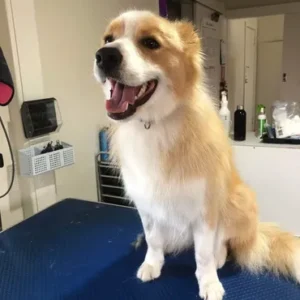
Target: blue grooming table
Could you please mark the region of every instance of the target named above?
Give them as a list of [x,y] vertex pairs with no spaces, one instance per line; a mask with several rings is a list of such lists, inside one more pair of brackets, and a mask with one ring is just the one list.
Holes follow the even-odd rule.
[[[146,251],[144,244],[137,251],[130,245],[142,229],[136,210],[77,200],[67,199],[25,221],[9,230],[0,234],[0,300],[54,300],[58,299],[67,300],[107,300],[159,300],[163,299],[182,300],[192,300],[199,299],[197,283],[194,274],[196,268],[192,251],[184,253],[176,257],[168,257],[160,279],[145,284],[136,279],[135,274],[138,267],[142,262]],[[219,272],[220,279],[225,287],[226,293],[224,300],[300,300],[300,287],[289,281],[269,274],[259,275],[252,275],[229,263]]]

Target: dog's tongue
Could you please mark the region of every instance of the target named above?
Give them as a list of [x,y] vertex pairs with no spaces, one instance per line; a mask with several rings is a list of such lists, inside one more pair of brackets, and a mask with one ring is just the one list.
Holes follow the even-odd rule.
[[111,99],[107,100],[106,103],[106,110],[111,113],[121,113],[126,111],[129,104],[134,104],[137,88],[138,87],[132,87],[124,85],[118,82],[116,82],[113,87]]

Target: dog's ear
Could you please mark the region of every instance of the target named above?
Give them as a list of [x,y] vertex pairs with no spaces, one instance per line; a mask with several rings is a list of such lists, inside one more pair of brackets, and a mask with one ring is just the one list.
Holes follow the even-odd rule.
[[195,27],[191,22],[185,21],[176,21],[175,24],[180,37],[183,43],[189,47],[194,45],[196,47],[200,47],[200,40],[199,36]]
[[185,21],[178,21],[175,23],[177,30],[178,34],[181,40],[182,46],[182,50],[184,54],[182,57],[185,61],[185,66],[188,66],[189,72],[191,75],[194,71],[195,76],[194,77],[194,82],[199,82],[199,77],[201,72],[199,72],[203,64],[200,38],[194,26],[191,22]]

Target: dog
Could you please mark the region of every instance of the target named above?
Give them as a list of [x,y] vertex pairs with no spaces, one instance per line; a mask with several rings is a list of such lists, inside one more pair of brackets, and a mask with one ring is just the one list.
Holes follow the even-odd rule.
[[200,297],[209,300],[222,300],[225,292],[217,274],[217,269],[224,266],[229,251],[240,266],[254,272],[267,270],[292,277],[300,283],[300,241],[291,234],[281,231],[276,225],[259,222],[257,205],[254,192],[242,181],[235,166],[231,146],[213,101],[206,87],[200,38],[191,23],[184,21],[170,21],[147,11],[129,11],[120,15],[110,23],[104,35],[102,47],[96,53],[94,61],[94,74],[102,86],[106,99],[107,116],[112,120],[111,147],[112,158],[119,164],[127,195],[134,203],[140,215],[148,248],[144,261],[137,272],[137,277],[144,282],[159,278],[164,262],[164,256],[168,253],[176,253],[194,246],[196,265],[196,277],[199,285]]

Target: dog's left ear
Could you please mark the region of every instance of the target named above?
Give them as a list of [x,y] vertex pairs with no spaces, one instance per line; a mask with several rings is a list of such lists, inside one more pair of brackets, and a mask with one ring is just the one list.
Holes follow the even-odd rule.
[[188,47],[194,46],[198,48],[199,46],[200,48],[200,39],[196,29],[192,23],[187,21],[178,21],[175,23],[179,34],[183,43]]

